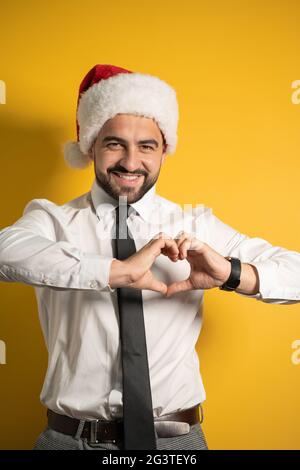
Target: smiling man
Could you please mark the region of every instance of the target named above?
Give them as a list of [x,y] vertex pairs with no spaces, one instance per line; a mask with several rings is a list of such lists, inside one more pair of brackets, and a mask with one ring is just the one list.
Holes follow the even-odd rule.
[[48,425],[36,440],[35,449],[87,450],[152,449],[195,450],[208,448],[202,429],[202,404],[205,394],[195,347],[202,325],[203,296],[205,289],[218,288],[223,292],[229,291],[268,303],[292,304],[300,301],[300,254],[271,244],[260,238],[251,238],[220,221],[210,209],[202,205],[188,210],[156,194],[155,185],[167,155],[175,151],[177,140],[178,108],[176,94],[172,87],[158,78],[109,65],[95,65],[80,84],[77,114],[77,141],[65,144],[65,159],[71,167],[81,169],[93,164],[95,177],[90,191],[60,206],[46,199],[34,199],[28,203],[21,218],[0,232],[0,280],[10,282],[21,282],[35,287],[40,319],[49,355],[49,362],[40,401],[47,407]]

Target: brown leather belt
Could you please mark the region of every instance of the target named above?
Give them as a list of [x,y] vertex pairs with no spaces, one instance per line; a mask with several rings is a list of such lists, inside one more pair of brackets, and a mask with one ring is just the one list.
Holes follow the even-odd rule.
[[[122,441],[123,435],[123,420],[110,421],[98,419],[84,422],[78,419],[59,414],[49,409],[47,410],[48,422],[48,426],[54,430],[62,433],[74,436],[78,435],[82,438],[87,438],[90,444],[96,444],[99,442],[113,442]],[[154,418],[154,423],[157,437],[172,437],[176,435],[185,434],[189,432],[191,425],[202,422],[203,414],[201,403],[191,408],[179,411]],[[199,405],[201,410],[201,419],[199,416]],[[83,424],[82,430],[78,427]]]

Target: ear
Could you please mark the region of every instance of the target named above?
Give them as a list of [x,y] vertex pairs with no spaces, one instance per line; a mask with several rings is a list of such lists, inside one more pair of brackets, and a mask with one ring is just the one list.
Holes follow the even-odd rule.
[[161,163],[165,163],[164,162],[167,156],[167,145],[165,144],[163,144],[163,148],[162,159]]
[[94,160],[94,143],[93,143],[88,152],[88,156],[93,162]]

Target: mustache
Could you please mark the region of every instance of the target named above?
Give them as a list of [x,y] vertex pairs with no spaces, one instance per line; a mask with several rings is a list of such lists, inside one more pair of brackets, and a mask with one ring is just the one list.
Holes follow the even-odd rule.
[[127,170],[124,167],[120,166],[116,166],[118,167],[114,167],[110,169],[109,168],[109,173],[113,172],[117,172],[126,174],[131,175],[143,175],[146,177],[148,173],[142,170],[136,170],[132,172],[131,172]]

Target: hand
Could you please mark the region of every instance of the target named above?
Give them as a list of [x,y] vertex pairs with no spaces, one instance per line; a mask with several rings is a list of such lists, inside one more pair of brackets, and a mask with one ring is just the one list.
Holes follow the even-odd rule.
[[162,232],[160,232],[141,249],[123,261],[117,260],[112,260],[109,282],[110,288],[125,287],[129,287],[139,289],[148,289],[166,294],[168,289],[166,284],[156,279],[150,270],[156,258],[161,254],[167,256],[174,262],[178,260],[179,250],[176,241]]
[[187,259],[191,267],[191,271],[189,277],[182,281],[175,282],[169,285],[167,291],[166,296],[169,297],[175,293],[185,291],[196,289],[208,289],[221,286],[229,277],[231,270],[231,263],[221,255],[214,250],[205,243],[194,237],[189,236],[186,232],[183,232],[180,237],[175,239],[179,250],[178,260]]

